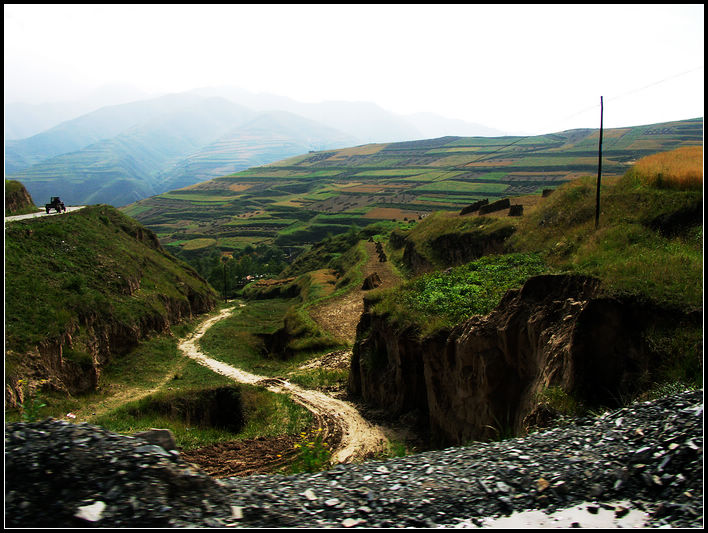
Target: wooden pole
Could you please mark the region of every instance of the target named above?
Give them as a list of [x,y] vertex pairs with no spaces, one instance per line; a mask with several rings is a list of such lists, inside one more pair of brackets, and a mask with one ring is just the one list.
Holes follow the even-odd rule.
[[596,197],[595,227],[597,229],[599,225],[600,199],[601,178],[602,158],[602,151],[603,129],[603,98],[601,95],[601,118],[599,140],[598,170]]

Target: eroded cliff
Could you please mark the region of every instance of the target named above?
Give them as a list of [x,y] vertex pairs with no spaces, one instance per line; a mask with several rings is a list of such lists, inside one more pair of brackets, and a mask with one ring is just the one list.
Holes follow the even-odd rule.
[[399,330],[388,319],[369,310],[362,317],[353,354],[349,388],[366,402],[386,409],[392,416],[414,411],[421,413],[433,444],[440,445],[461,444],[474,440],[488,440],[523,433],[544,391],[554,386],[586,406],[617,406],[648,385],[661,362],[656,350],[647,339],[651,331],[668,321],[700,324],[700,313],[684,314],[630,298],[602,296],[597,278],[571,275],[543,275],[530,278],[519,290],[509,291],[496,308],[486,316],[475,316],[449,330],[442,330],[427,338],[419,338],[411,328]]

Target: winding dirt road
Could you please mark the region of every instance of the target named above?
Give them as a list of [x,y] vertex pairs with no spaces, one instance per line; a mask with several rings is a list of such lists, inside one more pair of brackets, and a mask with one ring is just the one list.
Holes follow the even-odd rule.
[[228,377],[240,383],[262,386],[273,392],[287,394],[296,402],[304,406],[314,414],[316,422],[321,429],[323,438],[334,437],[338,442],[332,453],[332,462],[345,463],[372,456],[387,451],[388,441],[381,428],[366,421],[352,405],[318,391],[304,389],[285,380],[254,375],[208,357],[198,348],[198,341],[211,326],[231,315],[237,307],[231,307],[223,310],[217,315],[203,321],[192,335],[179,343],[180,350],[188,357],[218,373]]

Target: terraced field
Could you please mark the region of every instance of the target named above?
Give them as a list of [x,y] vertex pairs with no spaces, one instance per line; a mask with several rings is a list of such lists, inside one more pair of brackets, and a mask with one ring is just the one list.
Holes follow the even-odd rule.
[[[149,198],[123,208],[125,212],[156,232],[163,244],[180,249],[216,249],[227,253],[241,250],[249,245],[264,243],[288,247],[299,247],[348,230],[354,225],[362,227],[375,222],[390,224],[409,223],[437,210],[458,210],[476,200],[540,194],[576,177],[596,174],[599,130],[583,129],[530,137],[464,138],[454,137],[386,144],[374,144],[344,149],[312,152]],[[653,125],[604,130],[602,176],[620,176],[636,160],[646,155],[689,145],[703,145],[703,122],[701,118]]]

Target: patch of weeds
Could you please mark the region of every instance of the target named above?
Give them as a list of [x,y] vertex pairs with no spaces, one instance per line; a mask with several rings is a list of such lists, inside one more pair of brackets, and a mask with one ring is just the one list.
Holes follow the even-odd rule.
[[[40,410],[46,405],[40,393],[36,390],[31,390],[29,380],[20,379],[18,382],[22,388],[23,392],[23,400],[19,404],[22,420],[26,422],[34,422],[38,420],[40,416]],[[47,380],[41,380],[39,383],[40,386],[47,382]]]
[[459,267],[427,274],[405,284],[398,289],[386,293],[375,306],[375,313],[380,314],[390,314],[392,321],[404,325],[412,324],[418,326],[423,336],[443,327],[451,327],[476,314],[485,314],[490,312],[499,302],[507,290],[520,287],[529,277],[550,271],[536,254],[508,254],[510,255],[487,256]]
[[536,399],[537,403],[542,405],[552,410],[561,415],[574,416],[580,412],[581,408],[580,404],[571,396],[558,386],[552,386],[544,389],[537,394]]
[[300,441],[294,445],[298,452],[298,456],[292,467],[292,473],[299,473],[306,472],[310,473],[325,470],[331,465],[331,450],[329,444],[325,442],[321,435],[321,428],[308,433],[304,432],[300,433]]

